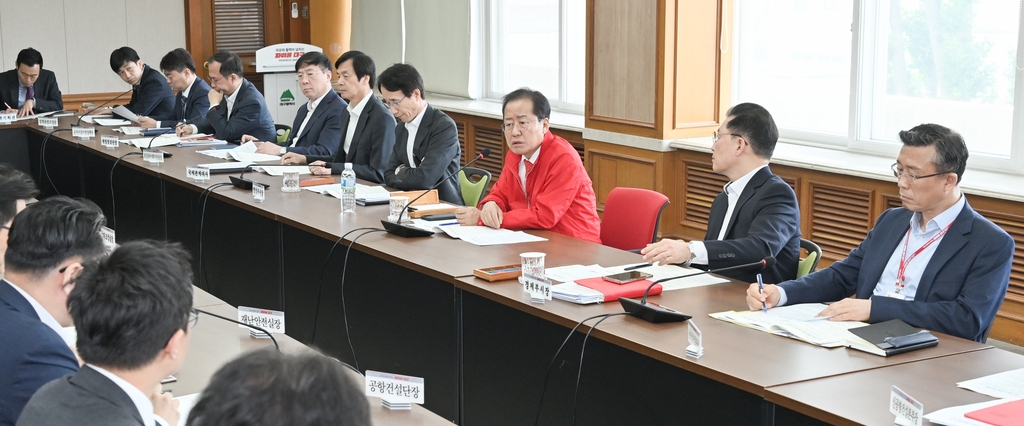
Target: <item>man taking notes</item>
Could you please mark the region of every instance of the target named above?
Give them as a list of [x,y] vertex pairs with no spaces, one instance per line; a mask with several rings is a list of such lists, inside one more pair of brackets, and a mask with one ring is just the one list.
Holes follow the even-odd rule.
[[166,80],[159,72],[144,64],[137,53],[133,48],[125,46],[114,50],[110,56],[110,68],[125,82],[133,87],[131,101],[123,106],[139,116],[151,116],[160,119],[170,119],[174,109],[174,95]]
[[[307,52],[296,61],[295,68],[301,89],[308,102],[299,109],[293,123],[288,146],[280,146],[275,142],[258,142],[257,152],[272,155],[282,155],[288,153],[331,156],[337,151],[341,136],[342,116],[347,105],[331,87],[331,66],[328,56],[319,52]],[[241,137],[242,143],[262,140],[247,134]]]
[[395,64],[380,74],[378,85],[379,89],[396,120],[405,124],[395,129],[395,145],[385,170],[385,185],[407,191],[427,189],[440,182],[437,188],[440,200],[459,205],[463,204],[458,176],[441,181],[458,170],[461,153],[456,126],[453,120],[441,111],[430,106],[425,99],[423,79],[413,66],[406,64]]
[[961,136],[948,128],[934,124],[923,124],[898,134],[903,144],[892,170],[897,179],[900,197],[904,207],[890,209],[881,214],[864,241],[843,260],[799,279],[765,286],[762,293],[754,283],[746,291],[746,300],[750,309],[807,303],[836,301],[817,315],[835,321],[866,321],[871,323],[900,319],[913,326],[983,342],[1006,293],[1015,244],[1008,234],[973,210],[958,186],[966,167],[968,150]]
[[195,73],[196,68],[193,58],[185,49],[177,48],[168,53],[161,59],[160,68],[171,88],[176,92],[173,113],[168,117],[140,117],[140,125],[144,128],[174,127],[178,122],[192,121],[206,116],[210,106],[208,96],[208,92],[212,89],[205,81],[197,77]]
[[335,63],[338,77],[337,86],[342,98],[348,101],[347,111],[342,115],[342,137],[340,145],[334,156],[306,155],[291,153],[286,154],[281,158],[284,164],[309,164],[311,172],[316,175],[340,174],[344,169],[344,163],[351,162],[357,178],[376,183],[384,183],[384,171],[394,147],[395,130],[396,122],[394,117],[377,97],[372,94],[376,78],[374,62],[370,57],[359,51],[350,51],[343,54]]
[[194,124],[179,125],[176,132],[180,136],[198,133],[212,133],[216,138],[229,141],[239,141],[243,135],[248,134],[260,140],[270,141],[276,139],[275,126],[262,94],[258,92],[254,85],[243,77],[242,63],[238,55],[222,49],[207,60],[212,91],[207,94],[211,107],[206,117],[197,119]]
[[73,324],[67,306],[68,294],[74,289],[76,280],[90,261],[104,253],[104,246],[99,232],[104,222],[102,213],[96,205],[86,200],[74,200],[57,195],[32,204],[16,216],[11,226],[5,255],[6,277],[0,284],[0,367],[0,425],[14,425],[30,397],[47,382],[78,372],[79,364],[62,329]]
[[748,282],[754,282],[758,273],[762,274],[765,281],[774,282],[795,278],[799,257],[799,210],[795,194],[790,186],[771,172],[768,166],[778,139],[778,131],[772,116],[761,106],[749,102],[733,106],[727,113],[727,117],[713,136],[712,165],[714,171],[729,178],[730,182],[712,203],[708,226],[704,241],[686,241],[665,239],[644,248],[641,252],[647,262],[660,264],[677,263],[715,269],[756,262],[768,257],[776,257],[775,266],[758,271],[744,270],[723,272],[723,275]]
[[596,199],[592,183],[576,150],[564,139],[549,132],[550,103],[542,93],[525,88],[521,88],[503,97],[503,132],[509,151],[506,155],[501,177],[495,184],[490,194],[480,201],[480,208],[470,207],[457,210],[456,215],[461,225],[485,225],[493,228],[522,229],[541,229],[600,243],[600,222],[596,210]]
[[19,118],[39,113],[63,110],[63,102],[54,73],[48,70],[42,69],[43,59],[39,51],[31,47],[20,51],[16,59],[16,68],[0,74],[0,102],[3,102],[2,111],[6,113],[17,113]]
[[191,329],[196,323],[198,313],[192,309],[191,267],[188,254],[177,244],[141,240],[127,242],[81,276],[68,298],[68,307],[76,327],[78,350],[85,364],[77,374],[52,381],[41,388],[27,404],[18,421],[17,425],[53,425],[70,424],[86,426],[153,425],[177,425],[180,416],[171,394],[161,392],[161,380],[179,369],[189,348]]

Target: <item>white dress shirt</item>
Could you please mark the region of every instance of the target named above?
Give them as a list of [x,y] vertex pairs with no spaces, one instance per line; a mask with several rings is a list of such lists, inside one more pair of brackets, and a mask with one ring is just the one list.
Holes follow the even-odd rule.
[[373,94],[370,90],[359,103],[353,104],[352,103],[348,104],[347,109],[350,116],[346,132],[345,144],[343,148],[345,153],[347,154],[351,145],[355,130],[357,126],[359,118],[368,101]]
[[[234,103],[241,88],[241,86],[230,95],[223,98],[225,99],[227,106],[227,113],[225,119],[230,118]],[[198,134],[198,128],[193,124],[188,124],[191,128],[193,134]],[[210,106],[210,110],[211,110],[220,104],[214,104]]]
[[416,169],[417,165],[413,150],[419,126],[425,114],[426,106],[424,107],[411,122],[405,123],[405,126],[408,132],[408,137],[406,145],[406,148],[409,167]]
[[329,91],[325,91],[323,95],[318,98],[307,103],[307,107],[308,111],[304,119],[294,135],[292,139],[291,147],[296,146],[299,138],[314,112],[317,107]]
[[539,146],[533,155],[528,159],[526,157],[522,157],[519,163],[519,174],[523,190],[529,199],[528,194],[526,194],[526,185],[527,181],[525,161],[529,161],[535,165],[541,151],[541,147]]

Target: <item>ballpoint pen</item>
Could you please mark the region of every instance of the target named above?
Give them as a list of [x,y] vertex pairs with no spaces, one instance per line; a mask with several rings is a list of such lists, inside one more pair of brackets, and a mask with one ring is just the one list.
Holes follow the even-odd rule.
[[[763,285],[762,276],[761,274],[757,274],[757,281],[759,286],[759,290],[762,294],[763,292]],[[767,308],[766,301],[763,301],[762,304],[764,313],[767,313]]]

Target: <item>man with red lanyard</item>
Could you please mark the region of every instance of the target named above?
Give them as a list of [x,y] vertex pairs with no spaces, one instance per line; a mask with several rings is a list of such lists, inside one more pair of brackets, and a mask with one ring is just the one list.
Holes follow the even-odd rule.
[[805,303],[837,301],[817,315],[835,321],[855,320],[874,323],[898,318],[913,326],[983,342],[1006,293],[1015,243],[1007,233],[973,210],[958,186],[966,166],[968,150],[961,136],[952,130],[936,124],[923,124],[899,133],[903,146],[892,170],[897,179],[902,207],[888,210],[879,217],[864,241],[843,260],[799,279],[765,286],[762,292],[755,283],[746,290],[746,301],[751,309]]
[[591,181],[577,151],[563,138],[553,135],[549,130],[550,103],[544,95],[528,88],[519,88],[503,98],[503,131],[508,147],[500,179],[494,185],[490,194],[480,201],[479,206],[459,209],[456,214],[459,223],[465,226],[479,225],[516,230],[529,229],[543,229],[593,242],[600,243],[600,220],[596,211],[596,198]]

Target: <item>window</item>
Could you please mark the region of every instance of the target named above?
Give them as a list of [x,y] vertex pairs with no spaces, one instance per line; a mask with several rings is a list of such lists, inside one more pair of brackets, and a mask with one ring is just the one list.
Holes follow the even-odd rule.
[[551,102],[553,109],[582,112],[585,96],[585,21],[586,17],[585,0],[525,0],[519,1],[491,0],[488,4],[488,75],[486,97],[498,100],[507,93],[524,86],[541,91]]
[[1018,171],[1024,157],[1013,155],[1014,130],[1024,112],[1024,95],[1017,96],[1016,80],[1022,67],[1018,65],[1020,0],[866,0],[851,2],[844,0],[796,0],[784,2],[736,0],[735,102],[754,102],[764,105],[774,116],[784,139],[891,155],[899,147],[898,132],[929,121],[952,128],[963,135],[972,154],[972,166]]

